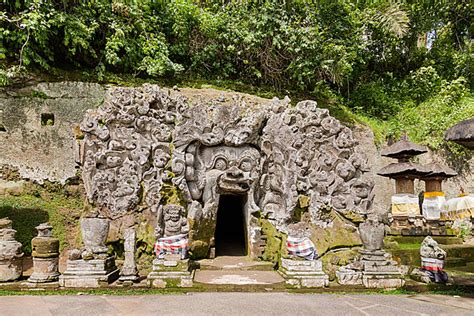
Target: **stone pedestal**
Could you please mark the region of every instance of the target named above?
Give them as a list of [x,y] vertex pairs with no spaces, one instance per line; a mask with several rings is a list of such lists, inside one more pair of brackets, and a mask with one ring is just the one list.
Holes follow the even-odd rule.
[[190,268],[188,259],[181,260],[177,255],[165,255],[165,259],[154,259],[153,264],[153,270],[147,277],[148,286],[156,288],[175,287],[193,287],[193,273]]
[[65,287],[75,287],[79,288],[88,287],[97,287],[106,286],[118,278],[119,272],[118,268],[115,265],[114,257],[108,257],[104,259],[96,259],[86,260],[82,259],[74,260],[68,260],[66,271],[59,277],[60,286]]
[[370,250],[361,250],[361,262],[363,267],[362,280],[363,285],[368,288],[381,288],[385,289],[398,288],[403,286],[405,282],[399,268],[396,264],[396,262],[391,259],[391,255],[382,250],[368,251]]
[[362,271],[359,271],[355,270],[345,267],[341,267],[336,273],[337,282],[342,285],[361,285],[363,284],[362,279]]
[[53,282],[57,281],[60,275],[58,271],[59,261],[59,257],[51,258],[37,258],[33,257],[33,263],[34,271],[28,280],[28,282],[37,283]]
[[38,236],[32,239],[33,272],[28,281],[32,283],[38,283],[53,282],[57,281],[60,274],[58,269],[59,263],[59,239],[52,237],[52,226],[47,223],[43,223],[36,227],[38,231]]
[[302,260],[282,259],[282,265],[279,271],[283,276],[286,280],[286,284],[292,285],[299,288],[300,287],[312,288],[317,287],[326,287],[329,283],[329,279],[327,275],[323,272],[322,267],[322,260]]

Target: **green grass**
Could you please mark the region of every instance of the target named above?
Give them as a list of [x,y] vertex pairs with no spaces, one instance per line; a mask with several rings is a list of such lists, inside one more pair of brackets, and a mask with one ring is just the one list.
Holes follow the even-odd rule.
[[37,235],[36,226],[44,222],[49,222],[53,227],[53,233],[60,241],[60,250],[70,245],[73,237],[70,233],[77,225],[78,218],[82,209],[82,203],[79,197],[66,197],[60,194],[43,194],[37,196],[28,194],[17,196],[0,196],[0,218],[7,217],[11,219],[13,223],[13,228],[17,230],[16,239],[23,244],[23,251],[27,254],[31,254],[31,239]]

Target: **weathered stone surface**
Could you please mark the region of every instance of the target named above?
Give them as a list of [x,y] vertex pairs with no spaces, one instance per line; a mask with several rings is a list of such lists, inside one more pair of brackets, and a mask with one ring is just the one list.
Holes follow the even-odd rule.
[[119,280],[123,282],[126,281],[130,281],[134,282],[138,280],[138,271],[135,259],[136,243],[136,232],[134,228],[128,228],[125,232],[124,236],[125,242],[124,241],[125,260],[121,271]]
[[448,277],[447,273],[443,270],[444,266],[444,262],[447,254],[445,250],[441,249],[436,241],[432,237],[428,236],[423,240],[420,249],[421,262],[422,266],[420,269],[415,269],[412,273],[412,277],[426,283],[436,282],[437,283],[445,283],[448,281]]
[[18,279],[22,274],[22,261],[23,253],[21,249],[22,245],[17,241],[15,239],[16,230],[12,229],[12,225],[11,221],[7,218],[2,218],[0,221],[0,282],[11,281]]
[[175,255],[166,255],[164,259],[155,259],[153,262],[153,271],[148,274],[147,278],[148,286],[158,288],[173,287],[193,287],[193,280],[194,272],[190,270],[189,259],[180,259],[180,257]]
[[363,243],[363,248],[360,252],[360,257],[356,261],[340,268],[337,274],[339,284],[360,284],[360,281],[366,288],[394,288],[404,286],[404,278],[398,265],[392,258],[390,254],[387,253],[382,249],[385,230],[384,224],[380,222],[380,214],[374,213],[370,213],[366,221],[359,226],[360,235]]
[[60,276],[59,281],[60,286],[65,287],[98,287],[105,286],[117,279],[119,275],[119,271],[115,265],[114,257],[109,257],[105,259],[98,259],[86,260],[82,259],[76,260],[68,260],[66,271]]
[[104,218],[86,218],[81,219],[80,221],[82,237],[84,244],[86,250],[90,252],[95,254],[106,253],[108,249],[105,245],[105,242],[108,234],[109,226],[109,220]]
[[[358,151],[351,131],[329,115],[328,110],[318,109],[314,101],[299,102],[294,108],[288,106],[289,100],[275,100],[262,106],[250,105],[238,97],[225,104],[217,102],[190,102],[183,96],[152,85],[145,85],[138,88],[122,88],[110,89],[102,107],[87,114],[80,127],[85,136],[80,146],[80,159],[83,169],[83,179],[88,199],[100,215],[114,219],[137,211],[140,204],[160,215],[160,204],[184,204],[188,206],[191,248],[196,249],[197,242],[208,248],[195,251],[207,255],[214,244],[213,238],[220,195],[236,194],[245,196],[244,216],[248,233],[254,232],[258,221],[254,216],[260,211],[283,232],[287,232],[287,227],[301,195],[309,197],[304,204],[309,210],[311,223],[323,227],[330,226],[321,207],[330,207],[338,212],[364,215],[371,206],[373,182],[369,179],[362,181],[361,176],[369,170],[363,153]],[[176,190],[172,198],[163,195],[165,190]],[[259,249],[260,245],[249,245],[251,250]],[[248,241],[260,243],[249,235]]]
[[320,287],[324,287],[328,286],[329,282],[328,276],[323,272],[322,267],[322,262],[319,260],[300,260],[284,259],[284,257],[281,261],[281,267],[279,271],[286,280],[287,284],[294,286],[298,288],[302,287],[311,288]]
[[[74,124],[78,124],[88,109],[97,107],[104,99],[104,89],[98,84],[75,82],[62,82],[58,83],[43,83],[18,90],[0,90],[0,122],[6,132],[0,132],[0,165],[8,165],[17,167],[22,178],[34,180],[41,183],[45,180],[64,182],[68,179],[76,175],[75,146]],[[42,114],[54,115],[54,121],[42,121]]]
[[38,236],[32,239],[32,245],[33,267],[33,272],[28,281],[34,283],[54,282],[58,280],[59,274],[59,239],[52,237],[52,226],[47,223],[43,223],[36,227],[38,231]]

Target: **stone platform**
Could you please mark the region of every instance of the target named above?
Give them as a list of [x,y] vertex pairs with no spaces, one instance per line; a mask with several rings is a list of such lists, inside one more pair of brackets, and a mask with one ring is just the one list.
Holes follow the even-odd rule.
[[363,266],[362,281],[363,285],[367,288],[376,288],[393,289],[402,287],[404,284],[404,278],[401,274],[399,268],[393,260],[392,261],[391,255],[382,250],[372,251],[361,250],[361,262]]
[[280,270],[280,272],[286,280],[287,284],[294,286],[298,288],[302,287],[307,288],[326,287],[329,283],[329,279],[327,275],[323,272],[322,267],[322,260],[314,260],[310,261],[306,260],[302,260],[282,259],[282,264]]
[[86,260],[82,259],[76,260],[68,260],[66,271],[60,276],[59,281],[60,286],[65,287],[83,288],[90,287],[101,287],[106,286],[117,279],[119,275],[119,270],[115,265],[114,257],[109,257],[105,259],[98,259]]

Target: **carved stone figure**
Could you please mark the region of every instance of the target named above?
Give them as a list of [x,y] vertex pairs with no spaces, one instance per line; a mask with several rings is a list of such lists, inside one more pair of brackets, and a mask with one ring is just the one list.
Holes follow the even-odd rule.
[[374,251],[381,250],[383,246],[383,241],[385,233],[385,228],[384,223],[380,222],[379,215],[373,213],[369,214],[367,219],[364,223],[360,224],[359,229],[360,236],[364,246],[364,250],[370,251]]
[[415,269],[412,273],[412,277],[423,282],[428,283],[434,282],[437,283],[445,283],[448,281],[448,277],[447,273],[443,269],[444,265],[444,261],[446,257],[446,251],[440,248],[437,242],[431,237],[427,236],[423,241],[420,248],[421,264],[422,265],[420,269]]
[[38,233],[37,237],[32,239],[33,272],[28,281],[34,283],[41,283],[58,281],[59,274],[59,239],[52,237],[52,226],[47,223],[43,223],[36,227]]
[[12,221],[7,218],[2,218],[0,221],[0,282],[13,281],[21,277],[22,273],[22,262],[23,256],[22,247],[21,243],[15,240],[16,230],[12,229]]
[[188,222],[186,216],[186,212],[183,206],[172,204],[161,206],[158,212],[157,219],[157,226],[155,230],[155,234],[157,238],[174,236],[181,234],[187,234],[189,231],[189,227]]

